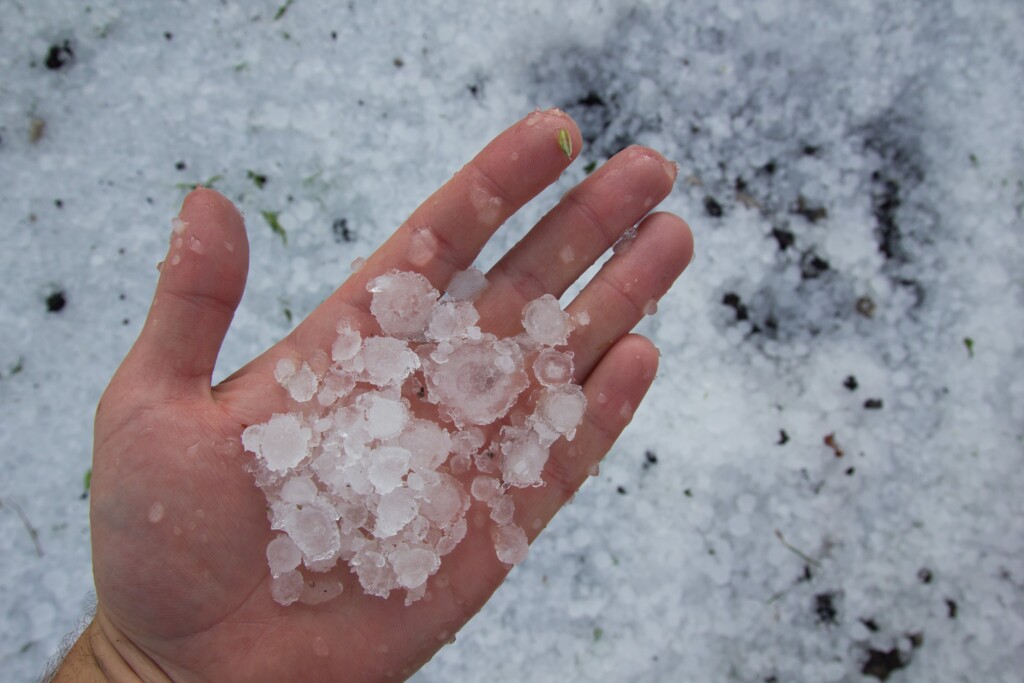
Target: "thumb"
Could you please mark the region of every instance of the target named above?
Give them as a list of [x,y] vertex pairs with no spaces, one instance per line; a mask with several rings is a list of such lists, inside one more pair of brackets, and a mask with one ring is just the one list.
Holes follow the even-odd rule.
[[213,190],[198,188],[186,197],[178,218],[173,221],[169,251],[163,263],[154,298],[143,329],[125,362],[135,380],[153,382],[158,390],[181,391],[209,391],[212,372],[222,343],[244,290],[248,266],[248,243],[242,216],[230,201]]

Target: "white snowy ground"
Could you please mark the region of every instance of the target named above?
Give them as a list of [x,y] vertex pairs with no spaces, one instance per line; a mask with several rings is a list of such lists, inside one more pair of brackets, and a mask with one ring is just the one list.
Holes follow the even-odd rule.
[[[635,4],[579,0],[475,3],[389,3],[262,0],[246,3],[8,0],[0,5],[0,407],[0,667],[6,680],[32,680],[83,611],[91,588],[85,473],[89,470],[93,404],[141,326],[173,216],[188,184],[204,180],[236,200],[247,214],[253,255],[249,287],[222,356],[219,377],[279,338],[343,278],[353,257],[368,254],[411,209],[493,135],[534,107],[562,106],[579,120],[589,145],[558,186],[501,232],[480,263],[486,266],[592,164],[633,141],[654,146],[682,165],[676,191],[663,207],[687,217],[696,234],[697,260],[644,329],[663,350],[663,368],[648,400],[601,470],[543,536],[484,611],[415,678],[420,681],[1014,681],[1024,672],[1024,419],[1022,245],[1024,193],[1024,6],[1016,0],[852,2],[702,0]],[[262,211],[276,212],[288,243],[270,229]]]

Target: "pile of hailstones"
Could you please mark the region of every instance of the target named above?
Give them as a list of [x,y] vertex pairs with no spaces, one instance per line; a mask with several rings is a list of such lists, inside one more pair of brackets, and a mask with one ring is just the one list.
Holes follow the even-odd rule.
[[[349,565],[366,593],[386,598],[393,589],[405,589],[407,605],[425,596],[427,580],[466,534],[470,495],[489,508],[497,559],[509,565],[521,562],[527,554],[527,534],[513,522],[514,506],[509,488],[542,485],[541,474],[552,444],[561,437],[571,440],[587,406],[581,387],[573,382],[572,354],[555,348],[566,344],[571,330],[588,322],[586,314],[570,318],[550,294],[528,303],[523,310],[524,333],[506,339],[481,331],[473,301],[487,284],[482,272],[472,268],[455,275],[443,299],[420,274],[395,270],[370,280],[371,310],[383,334],[364,338],[347,319],[339,322],[330,357],[323,351],[301,361],[282,359],[274,374],[298,407],[292,412],[275,414],[265,423],[249,426],[242,434],[243,447],[256,455],[250,466],[267,499],[271,528],[280,532],[267,547],[274,599],[284,606],[298,600],[313,605],[339,595],[343,584],[327,573],[341,560]],[[508,417],[501,430],[482,428]]]

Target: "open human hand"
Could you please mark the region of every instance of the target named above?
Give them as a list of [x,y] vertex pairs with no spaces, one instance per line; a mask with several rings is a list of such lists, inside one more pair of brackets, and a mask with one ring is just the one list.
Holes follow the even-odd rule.
[[[421,666],[475,614],[504,579],[510,567],[497,559],[485,507],[473,500],[466,536],[428,581],[425,598],[407,606],[399,593],[384,599],[364,593],[345,567],[344,592],[330,603],[281,606],[272,599],[265,550],[272,537],[264,494],[255,486],[239,439],[243,429],[289,409],[289,399],[273,377],[278,361],[330,350],[339,318],[354,320],[365,336],[376,332],[366,283],[391,269],[420,272],[442,293],[454,273],[467,268],[499,225],[558,177],[581,147],[581,134],[567,114],[552,110],[532,113],[500,135],[419,208],[369,260],[285,338],[218,385],[211,387],[211,375],[220,347],[244,289],[249,253],[242,219],[230,202],[212,190],[198,189],[186,198],[180,217],[188,227],[174,236],[144,329],[100,401],[96,416],[91,519],[98,612],[57,675],[57,680],[117,679],[223,681],[370,681],[404,679]],[[503,337],[519,333],[523,305],[545,293],[559,297],[630,228],[640,222],[635,241],[608,261],[568,306],[569,313],[586,312],[591,322],[572,333],[567,348],[574,354],[575,376],[589,401],[573,442],[556,441],[543,473],[544,486],[512,489],[517,521],[531,540],[574,493],[628,423],[654,377],[659,353],[647,339],[630,333],[649,302],[660,298],[692,259],[692,236],[684,221],[669,213],[646,214],[671,191],[677,168],[650,149],[631,146],[577,185],[487,273],[488,286],[476,301],[482,329]]]

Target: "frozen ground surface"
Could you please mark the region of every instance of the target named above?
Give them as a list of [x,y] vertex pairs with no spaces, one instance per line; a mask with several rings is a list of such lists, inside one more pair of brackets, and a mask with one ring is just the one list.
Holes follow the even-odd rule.
[[[93,404],[141,326],[173,216],[188,184],[205,180],[237,201],[247,214],[253,255],[249,287],[217,370],[221,377],[284,334],[343,278],[351,259],[368,254],[411,209],[488,139],[535,106],[562,106],[578,117],[589,145],[558,186],[502,232],[480,260],[485,267],[593,163],[634,141],[655,146],[681,164],[680,182],[665,207],[689,218],[697,238],[697,261],[644,327],[664,352],[660,376],[644,407],[601,469],[477,618],[415,680],[434,681],[1020,681],[1024,665],[1024,408],[1022,276],[1024,6],[1015,0],[870,2],[650,2],[633,9],[597,1],[454,3],[289,2],[218,3],[9,0],[0,5],[0,269],[3,285],[0,303],[0,667],[6,680],[31,680],[85,608],[91,582],[84,476],[89,469]],[[274,212],[288,239],[274,232],[261,212]]]

